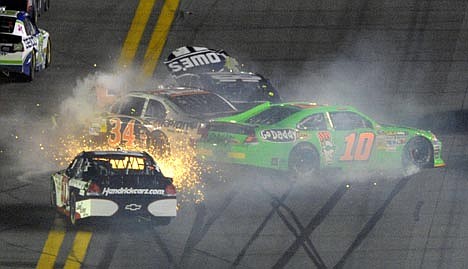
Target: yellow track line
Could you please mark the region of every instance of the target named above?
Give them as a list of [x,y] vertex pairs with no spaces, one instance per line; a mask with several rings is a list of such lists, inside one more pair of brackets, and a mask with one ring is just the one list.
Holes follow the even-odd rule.
[[61,246],[65,236],[65,231],[60,220],[56,218],[54,222],[54,225],[51,231],[49,232],[47,240],[43,248],[42,253],[37,264],[36,269],[53,269],[57,257]]
[[150,42],[148,46],[144,57],[143,68],[143,76],[146,78],[150,77],[153,73],[156,67],[159,58],[166,41],[166,39],[179,4],[179,0],[166,0],[163,6],[156,25],[153,31]]
[[84,260],[87,250],[90,241],[92,236],[92,232],[86,231],[78,231],[76,234],[71,252],[70,252],[65,264],[64,269],[78,269],[82,266],[81,265]]
[[140,0],[139,4],[135,13],[133,20],[122,49],[120,57],[118,62],[119,66],[125,66],[131,63],[135,55],[143,34],[145,28],[150,15],[153,9],[154,4],[156,0]]

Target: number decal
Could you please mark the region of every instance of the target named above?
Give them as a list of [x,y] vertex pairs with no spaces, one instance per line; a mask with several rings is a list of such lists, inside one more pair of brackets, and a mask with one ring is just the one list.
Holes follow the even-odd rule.
[[364,161],[369,159],[372,150],[375,134],[371,132],[360,133],[357,142],[356,139],[356,133],[352,133],[345,137],[346,148],[344,154],[340,158],[341,161],[354,161],[352,160],[360,161]]
[[133,146],[134,140],[135,142],[135,137],[134,130],[135,120],[130,120],[127,124],[127,125],[122,134],[122,141],[125,141],[125,145],[128,146]]
[[110,123],[112,126],[112,130],[111,128],[110,134],[108,138],[108,144],[112,147],[114,147],[121,143],[121,135],[120,131],[121,127],[121,120],[118,118],[112,118],[111,120],[110,118]]
[[135,120],[133,119],[128,122],[123,132],[119,131],[121,130],[122,122],[119,118],[113,118],[109,120],[109,121],[112,127],[110,131],[110,134],[108,138],[108,144],[112,147],[118,146],[121,142],[124,142],[126,147],[132,147],[135,140],[134,128],[135,124]]

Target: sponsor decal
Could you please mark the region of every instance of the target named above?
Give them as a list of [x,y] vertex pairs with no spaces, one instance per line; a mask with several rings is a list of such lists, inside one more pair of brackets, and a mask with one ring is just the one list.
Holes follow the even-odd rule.
[[141,205],[137,204],[128,204],[125,206],[125,210],[133,211],[137,211],[141,209],[142,207]]
[[326,164],[331,164],[333,161],[335,150],[335,146],[332,141],[330,132],[326,131],[322,131],[317,134],[321,145],[321,149],[324,160]]
[[207,141],[211,143],[214,143],[220,145],[224,145],[230,143],[236,143],[234,144],[240,143],[236,140],[235,140],[233,136],[228,134],[216,133],[210,133],[209,132]]
[[200,122],[196,122],[178,121],[170,119],[165,119],[167,120],[156,120],[151,122],[154,127],[158,128],[160,127],[171,128],[179,130],[183,130],[187,131],[189,130],[198,129],[200,125]]
[[30,36],[32,37],[28,37],[23,40],[25,44],[26,49],[29,49],[34,46],[37,46],[37,41],[34,37]]
[[112,188],[107,187],[103,189],[102,193],[104,196],[113,195],[164,195],[165,192],[164,189],[137,189],[125,187],[125,188],[114,189]]
[[285,143],[290,142],[294,142],[296,139],[296,131],[293,129],[270,129],[268,130],[261,130],[260,134],[263,140],[271,142]]
[[87,181],[84,181],[76,179],[71,179],[69,182],[69,186],[72,187],[82,190],[88,189],[87,188],[89,184]]
[[383,132],[378,134],[380,135],[377,135],[377,147],[378,149],[382,149],[388,151],[396,151],[396,148],[401,145],[406,144],[408,135],[404,132],[396,132],[390,131],[392,132]]
[[168,56],[167,61],[164,62],[172,74],[177,75],[196,70],[199,72],[210,71],[221,71],[225,65],[227,57],[228,57],[227,53],[222,50],[215,50],[202,47],[197,47],[185,46],[175,50]]

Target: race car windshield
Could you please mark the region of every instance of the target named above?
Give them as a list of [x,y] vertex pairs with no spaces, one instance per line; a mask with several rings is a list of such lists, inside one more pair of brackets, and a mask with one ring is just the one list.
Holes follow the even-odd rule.
[[206,114],[212,114],[226,112],[236,112],[228,103],[218,96],[210,93],[204,94],[196,94],[176,95],[170,96],[171,101],[175,103],[178,107],[186,113],[189,114],[201,115]]
[[[0,17],[0,32],[5,33],[13,33],[15,24],[16,22],[16,18],[14,17],[10,17],[2,16],[4,17]],[[7,43],[2,41],[1,43]]]
[[270,101],[274,102],[279,101],[279,95],[275,93],[271,85],[261,81],[258,82],[240,81],[239,80],[234,82],[214,81],[212,83],[212,88],[214,88],[216,92],[222,96],[233,102],[237,102],[248,101],[252,102],[257,101]]
[[148,162],[148,160],[142,157],[128,156],[122,157],[120,156],[116,158],[108,157],[101,157],[92,159],[87,161],[86,167],[84,173],[88,176],[101,176],[124,175],[154,175],[158,173],[159,169],[154,163]]
[[247,123],[254,124],[268,125],[275,124],[284,119],[297,112],[301,111],[301,109],[297,107],[291,106],[274,106],[252,117],[247,120]]
[[11,35],[4,34],[0,34],[0,43],[5,44],[12,44],[21,43],[22,40],[21,36]]
[[139,116],[143,113],[142,112],[146,99],[142,98],[135,97],[131,97],[123,100],[117,103],[111,108],[111,112],[117,114],[125,115],[130,116]]

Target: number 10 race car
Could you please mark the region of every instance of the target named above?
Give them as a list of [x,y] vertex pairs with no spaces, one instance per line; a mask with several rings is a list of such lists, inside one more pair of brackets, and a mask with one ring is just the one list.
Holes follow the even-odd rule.
[[177,201],[175,188],[172,183],[172,179],[164,176],[154,160],[150,155],[144,152],[110,151],[90,151],[80,153],[71,163],[67,169],[53,174],[51,178],[51,202],[59,211],[67,216],[73,226],[81,219],[98,216],[104,217],[117,216],[141,216],[151,218],[158,224],[167,225],[176,214]]
[[389,170],[410,172],[425,167],[438,167],[446,165],[441,157],[441,143],[432,132],[411,128],[382,125],[350,106],[324,106],[313,103],[285,103],[272,105],[265,103],[242,113],[230,117],[218,118],[209,124],[196,147],[203,160],[269,168],[287,171],[300,178],[313,176],[319,168],[338,168],[342,169],[374,171]]

